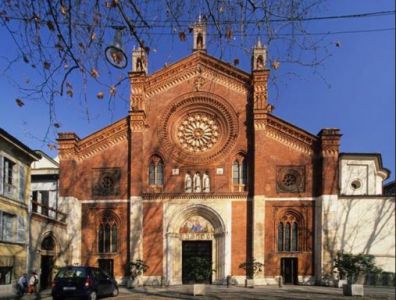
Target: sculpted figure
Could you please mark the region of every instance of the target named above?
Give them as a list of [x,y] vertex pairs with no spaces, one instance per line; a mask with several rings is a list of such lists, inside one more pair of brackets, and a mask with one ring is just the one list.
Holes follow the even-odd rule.
[[192,191],[192,179],[190,174],[188,173],[186,173],[185,178],[185,192],[187,193],[191,193]]
[[210,192],[210,179],[208,173],[209,172],[205,172],[203,176],[203,192],[207,193]]
[[200,193],[202,191],[201,184],[201,180],[199,172],[198,172],[194,175],[193,180],[193,188],[195,193]]

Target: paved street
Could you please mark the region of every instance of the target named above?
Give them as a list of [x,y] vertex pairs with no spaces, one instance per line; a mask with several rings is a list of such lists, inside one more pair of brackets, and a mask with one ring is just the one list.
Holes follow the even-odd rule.
[[[106,298],[115,300],[134,299],[150,299],[155,300],[178,299],[200,299],[215,300],[226,299],[232,300],[281,299],[324,299],[328,300],[337,299],[387,299],[391,300],[395,299],[395,290],[391,288],[365,287],[365,297],[346,297],[342,296],[342,290],[331,287],[305,286],[287,286],[280,288],[273,286],[256,287],[252,289],[241,287],[234,287],[227,288],[223,286],[218,286],[212,285],[207,287],[207,296],[192,296],[190,292],[192,286],[184,285],[182,286],[174,286],[167,288],[163,288],[147,287],[130,290],[121,287],[119,296],[114,298]],[[36,296],[26,295],[21,300],[51,299],[50,292],[51,291],[47,290]]]

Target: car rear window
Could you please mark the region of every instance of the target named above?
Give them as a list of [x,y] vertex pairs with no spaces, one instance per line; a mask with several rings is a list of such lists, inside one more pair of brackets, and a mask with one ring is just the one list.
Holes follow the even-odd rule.
[[74,268],[64,268],[59,271],[56,277],[59,278],[82,278],[86,277],[86,269],[81,267],[82,268],[76,267],[72,267]]

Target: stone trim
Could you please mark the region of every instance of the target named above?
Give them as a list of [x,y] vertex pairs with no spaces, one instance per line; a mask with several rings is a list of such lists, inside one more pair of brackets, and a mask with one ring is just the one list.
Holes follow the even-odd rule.
[[196,52],[190,56],[175,63],[151,75],[146,82],[146,92],[145,97],[150,98],[173,87],[194,77],[210,80],[226,87],[236,92],[246,95],[248,94],[248,88],[247,83],[250,79],[250,75],[238,69],[204,53]]
[[247,199],[248,193],[246,192],[242,192],[238,193],[219,193],[215,194],[201,193],[143,193],[142,196],[143,200],[150,200],[167,199],[171,200],[186,199],[199,199],[203,200],[208,199],[227,199],[232,198],[243,199]]
[[59,155],[61,160],[74,159],[80,160],[80,161],[88,158],[99,152],[103,151],[120,142],[128,138],[127,132],[129,124],[127,116],[126,117],[112,124],[107,127],[88,136],[83,139],[74,141],[75,147],[66,147],[64,146],[70,142],[65,139],[58,139],[60,147]]

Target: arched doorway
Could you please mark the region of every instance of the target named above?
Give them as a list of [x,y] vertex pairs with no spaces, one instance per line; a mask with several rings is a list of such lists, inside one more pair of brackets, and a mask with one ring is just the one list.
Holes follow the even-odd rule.
[[41,245],[41,262],[40,285],[40,290],[46,289],[51,287],[53,269],[54,265],[54,261],[56,256],[56,243],[52,233],[47,233],[42,240]]
[[[213,209],[205,205],[195,204],[186,207],[180,211],[169,220],[167,227],[166,240],[166,276],[169,284],[177,284],[199,282],[204,282],[209,283],[222,281],[225,277],[225,267],[227,258],[225,248],[227,234],[224,223],[220,215]],[[203,273],[197,275],[203,280],[197,280],[197,276],[191,273],[194,264],[198,264]],[[210,275],[205,275],[208,271]]]

